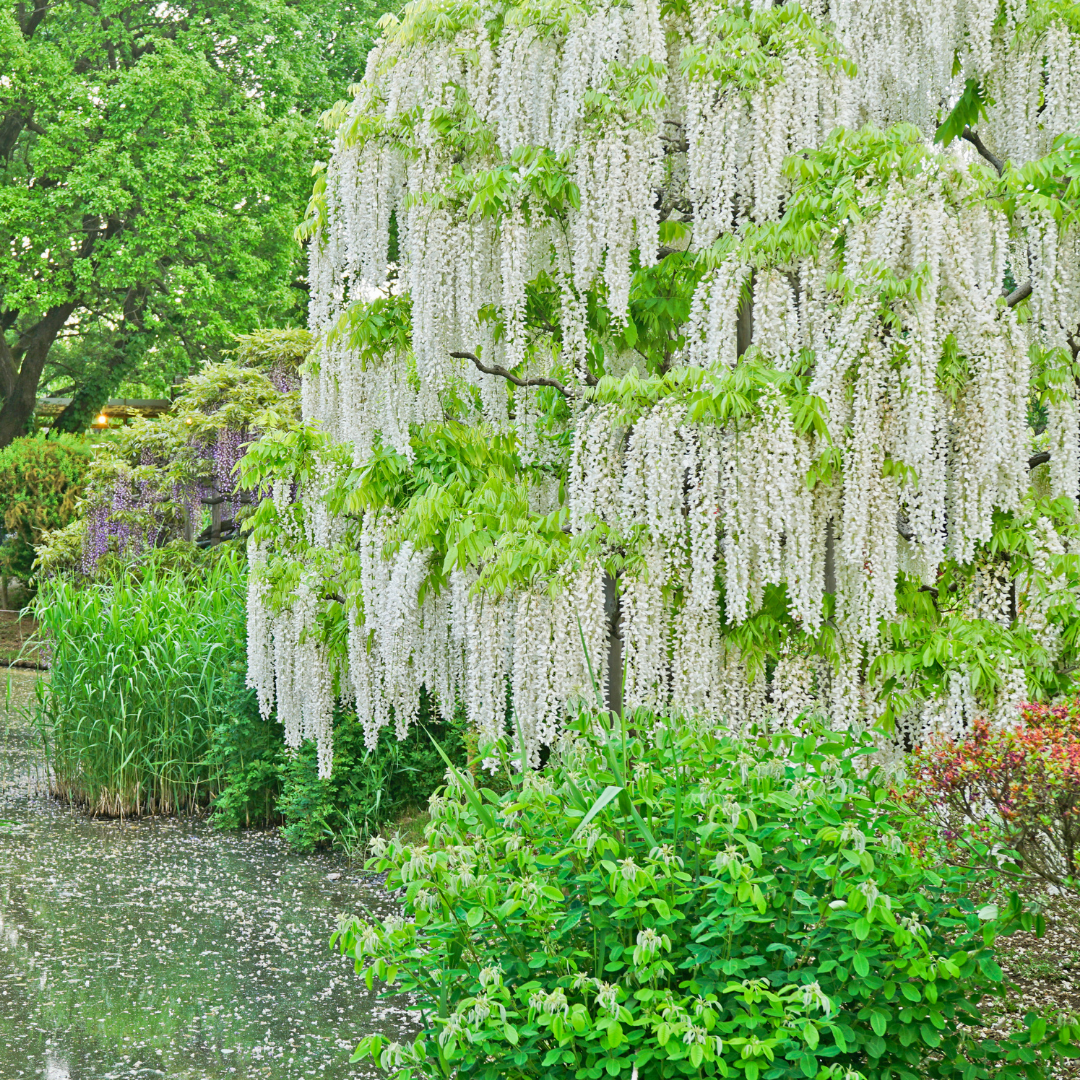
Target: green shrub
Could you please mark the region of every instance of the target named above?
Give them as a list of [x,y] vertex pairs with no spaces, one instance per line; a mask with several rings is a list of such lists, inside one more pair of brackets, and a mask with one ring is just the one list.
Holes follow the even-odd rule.
[[25,582],[30,580],[35,555],[34,545],[45,531],[63,528],[72,520],[90,462],[90,451],[80,437],[66,435],[49,438],[39,435],[17,439],[0,451],[0,576],[5,584],[8,578],[16,577]]
[[329,778],[319,779],[315,745],[309,741],[284,767],[281,795],[277,807],[283,818],[283,834],[296,850],[306,851],[331,842],[353,853],[374,833],[409,809],[423,809],[430,794],[444,783],[446,766],[433,739],[453,761],[463,762],[462,727],[453,723],[442,723],[422,717],[422,723],[411,727],[404,740],[398,741],[391,725],[380,732],[377,748],[369,752],[365,746],[363,729],[353,713],[339,713],[335,719],[333,772]]
[[51,674],[38,713],[58,794],[94,813],[110,816],[191,811],[205,804],[214,792],[219,778],[209,758],[210,733],[228,705],[230,681],[245,655],[246,577],[243,553],[232,551],[209,558],[185,573],[162,570],[152,562],[92,585],[61,578],[44,581],[35,603],[38,623],[51,654]]
[[267,826],[279,820],[277,805],[286,758],[283,731],[275,716],[264,720],[260,714],[256,692],[245,684],[246,664],[238,660],[225,683],[223,707],[217,710],[219,717],[212,730],[208,760],[212,774],[218,778],[218,787],[212,796],[213,823],[222,828]]
[[333,845],[353,854],[375,832],[410,809],[423,809],[430,794],[443,783],[446,768],[440,749],[454,762],[464,763],[463,726],[456,722],[444,723],[423,711],[420,725],[414,725],[400,742],[391,728],[382,729],[377,747],[370,752],[365,745],[363,729],[353,712],[338,710],[334,717],[334,770],[329,778],[319,778],[316,745],[308,740],[293,754],[286,752],[282,727],[274,720],[261,720],[254,691],[244,687],[242,672],[236,673],[230,692],[230,704],[213,733],[210,757],[222,779],[213,802],[213,822],[223,828],[278,822],[289,845],[302,852]]
[[907,848],[877,771],[868,767],[869,739],[815,734],[740,741],[680,722],[658,724],[649,740],[609,733],[594,717],[577,722],[543,773],[525,773],[518,788],[498,798],[458,771],[445,794],[432,798],[427,847],[379,841],[369,868],[389,871],[388,888],[404,888],[404,918],[343,921],[337,944],[367,976],[387,982],[389,993],[413,995],[423,1032],[407,1047],[370,1035],[356,1050],[399,1077],[563,1078],[721,1076],[750,1080],[863,1076],[872,1080],[1038,1076],[1052,1042],[1042,1021],[1005,1043],[979,1038],[980,997],[998,990],[1003,976],[993,956],[995,936],[1034,923],[1014,899],[1004,913],[973,899],[970,874],[947,866],[936,874],[918,863]]

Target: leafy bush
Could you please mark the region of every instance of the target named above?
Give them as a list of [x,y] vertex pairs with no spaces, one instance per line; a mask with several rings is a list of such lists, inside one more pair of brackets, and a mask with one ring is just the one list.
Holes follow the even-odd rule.
[[213,823],[224,828],[267,826],[278,821],[277,803],[286,759],[283,729],[274,716],[265,719],[261,716],[255,691],[245,685],[246,663],[238,659],[225,684],[223,707],[217,711],[219,717],[212,730],[208,760],[212,773],[218,780],[212,803]]
[[968,737],[960,741],[938,738],[918,748],[910,759],[907,802],[946,841],[962,847],[981,860],[1000,859],[1011,851],[1023,872],[1056,885],[1077,884],[1080,873],[1080,700],[1052,707],[1039,704],[1022,706],[1018,724],[994,728],[984,719],[976,720]]
[[154,562],[113,575],[101,584],[77,584],[66,578],[46,580],[38,594],[36,611],[40,629],[51,652],[51,673],[38,714],[58,794],[96,813],[109,816],[190,811],[204,804],[215,790],[216,776],[208,756],[211,731],[230,698],[225,691],[232,673],[245,655],[246,575],[242,553],[230,550],[186,573],[162,570]]
[[5,585],[9,577],[16,577],[25,582],[29,582],[35,557],[34,546],[44,531],[63,528],[73,519],[90,460],[90,453],[84,442],[75,436],[64,435],[52,438],[37,436],[16,439],[0,452],[0,579]]
[[278,808],[284,819],[283,834],[297,850],[307,850],[321,843],[333,842],[351,852],[360,848],[373,833],[411,808],[422,809],[432,793],[444,783],[446,766],[434,742],[452,761],[463,761],[462,726],[428,719],[427,723],[411,727],[405,738],[399,741],[391,728],[382,729],[376,749],[370,751],[365,747],[363,729],[354,714],[343,714],[335,722],[333,774],[327,779],[319,779],[315,745],[309,742],[287,766]]
[[429,795],[444,782],[445,768],[440,749],[456,762],[464,761],[463,732],[459,723],[443,723],[425,713],[400,742],[389,728],[381,732],[377,748],[371,751],[365,747],[363,730],[354,713],[339,710],[334,717],[334,768],[330,778],[319,778],[316,746],[308,741],[293,755],[286,753],[281,725],[261,721],[253,691],[244,691],[230,717],[215,730],[213,757],[222,767],[225,784],[214,800],[214,820],[222,828],[261,822],[281,821],[285,838],[299,852],[333,844],[353,853],[377,830],[411,808],[423,808]]
[[1002,976],[992,950],[996,935],[1034,924],[1015,898],[1005,912],[972,902],[970,873],[949,867],[936,874],[918,863],[907,848],[877,771],[869,766],[870,739],[814,734],[742,741],[665,720],[647,740],[607,731],[593,718],[581,718],[542,773],[525,772],[518,787],[498,798],[455,769],[447,792],[432,799],[427,847],[379,841],[369,867],[389,871],[388,887],[404,889],[404,918],[344,920],[336,940],[370,982],[383,979],[392,993],[412,995],[424,1029],[411,1046],[398,1046],[375,1034],[360,1042],[355,1058],[370,1057],[398,1077],[560,1078],[722,1076],[747,1080],[865,1076],[871,1080],[1037,1076],[1051,1044],[1042,1020],[1006,1043],[978,1039],[979,998],[998,989]]

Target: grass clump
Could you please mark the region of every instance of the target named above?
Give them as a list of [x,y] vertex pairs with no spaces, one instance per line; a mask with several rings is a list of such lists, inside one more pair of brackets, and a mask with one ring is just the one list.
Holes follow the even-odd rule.
[[95,583],[77,583],[64,577],[44,581],[39,590],[35,614],[50,654],[51,677],[39,702],[38,721],[46,746],[55,794],[97,815],[117,817],[154,813],[192,812],[207,804],[218,786],[219,772],[209,758],[212,731],[233,694],[226,692],[245,651],[245,571],[242,553],[228,551],[182,574],[147,563],[135,571],[120,570]]

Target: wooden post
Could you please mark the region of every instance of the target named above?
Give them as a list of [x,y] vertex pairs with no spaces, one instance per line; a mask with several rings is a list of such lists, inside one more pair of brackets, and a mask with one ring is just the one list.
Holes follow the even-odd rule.
[[218,492],[215,478],[211,477],[201,478],[202,483],[208,485],[210,492],[210,496],[201,500],[202,504],[211,507],[211,517],[210,546],[216,546],[220,543],[221,525],[221,506],[226,497]]

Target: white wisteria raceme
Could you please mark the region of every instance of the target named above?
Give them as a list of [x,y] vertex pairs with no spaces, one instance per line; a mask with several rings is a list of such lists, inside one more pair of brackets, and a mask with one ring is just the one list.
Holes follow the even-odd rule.
[[[265,711],[276,700],[291,745],[313,733],[329,744],[333,691],[354,701],[371,746],[387,723],[402,733],[419,715],[424,694],[446,715],[461,707],[485,743],[505,736],[517,757],[535,766],[570,711],[600,692],[628,707],[702,714],[732,726],[792,726],[809,710],[827,711],[841,728],[890,718],[909,741],[931,727],[956,734],[980,708],[1004,717],[1030,671],[1028,646],[1060,662],[1068,509],[1032,510],[1039,493],[1074,498],[1080,489],[1080,406],[1073,369],[1080,323],[1080,230],[1052,198],[1028,199],[1010,178],[1080,122],[1080,24],[1059,4],[988,0],[814,0],[802,6],[720,0],[470,4],[423,0],[388,20],[352,102],[334,109],[333,151],[311,206],[310,327],[322,344],[303,381],[303,418],[329,438],[318,463],[277,476],[271,507],[282,556],[252,547],[250,675]],[[997,628],[1001,684],[976,695],[967,658],[902,665],[899,654],[924,656],[950,618]],[[1001,551],[1003,522],[1036,513],[1038,538],[1017,563]],[[1043,410],[1043,469],[1032,491],[1032,400]]]
[[991,0],[883,0],[870,4],[854,0],[828,0],[823,6],[857,69],[853,95],[870,120],[880,125],[898,122],[915,123],[931,138],[941,120],[941,101],[958,98],[969,79],[979,83],[986,106],[986,121],[979,133],[1001,157],[1022,163],[1047,152],[1056,136],[1077,129],[1080,122],[1080,21],[1069,5]]
[[247,683],[256,689],[260,714],[264,720],[268,719],[274,704],[274,655],[272,631],[273,620],[267,606],[265,595],[268,589],[265,566],[266,554],[254,541],[249,541],[248,550],[249,572],[249,587],[246,617],[247,639]]
[[805,478],[811,462],[810,441],[797,437],[788,413],[774,389],[765,392],[760,417],[748,430],[731,431],[724,443],[724,544],[727,615],[731,622],[742,622],[762,605],[766,588],[788,580],[793,612],[814,630],[820,621],[820,602],[824,581],[824,552],[828,520],[822,513],[822,499],[807,489]]
[[[440,32],[418,47],[426,13],[419,7],[370,57],[367,73],[339,128],[325,191],[326,229],[312,250],[313,324],[322,330],[369,287],[385,284],[392,214],[396,217],[406,287],[412,299],[414,346],[420,377],[440,385],[454,367],[446,353],[475,345],[477,311],[487,303],[502,307],[509,359],[519,358],[524,285],[558,248],[567,298],[602,278],[616,317],[626,313],[633,251],[647,264],[656,258],[661,212],[655,192],[664,183],[669,197],[692,208],[699,245],[733,229],[751,213],[758,219],[777,216],[787,184],[781,169],[786,154],[820,141],[837,123],[857,120],[838,105],[844,82],[794,24],[785,27],[783,78],[775,64],[760,78],[756,94],[729,85],[723,75],[733,58],[720,48],[714,17],[723,6],[702,5],[695,18],[661,18],[656,0],[636,0],[555,16],[555,30],[541,12],[506,21],[496,48],[481,8],[451,38]],[[568,160],[566,171],[580,195],[561,222],[521,193],[507,193],[500,218],[462,214],[446,195],[464,153],[472,170],[528,163],[527,153],[540,151]],[[469,120],[481,132],[464,143],[444,138],[447,115]],[[615,97],[628,88],[635,92],[624,109],[600,111],[594,97]],[[674,157],[673,182],[666,184],[664,162]]]

